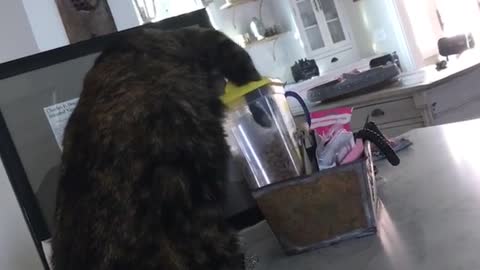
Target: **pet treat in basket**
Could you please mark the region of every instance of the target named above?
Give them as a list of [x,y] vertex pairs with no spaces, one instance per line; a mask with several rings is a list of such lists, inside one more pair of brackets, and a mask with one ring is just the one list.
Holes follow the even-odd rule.
[[339,126],[347,131],[351,131],[350,125],[352,114],[353,108],[349,107],[343,107],[339,108],[317,111],[310,113],[311,119],[311,129],[315,130],[317,134],[321,137],[331,136],[332,128]]

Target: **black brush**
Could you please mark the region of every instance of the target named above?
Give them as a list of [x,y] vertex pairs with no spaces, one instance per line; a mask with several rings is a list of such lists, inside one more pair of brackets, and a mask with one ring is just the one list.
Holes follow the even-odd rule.
[[378,133],[370,129],[364,129],[359,131],[355,134],[355,138],[358,138],[372,142],[373,144],[379,148],[379,149],[385,156],[391,165],[392,164],[393,166],[397,166],[400,164],[400,160],[398,156],[392,148],[388,142],[388,140],[380,133]]

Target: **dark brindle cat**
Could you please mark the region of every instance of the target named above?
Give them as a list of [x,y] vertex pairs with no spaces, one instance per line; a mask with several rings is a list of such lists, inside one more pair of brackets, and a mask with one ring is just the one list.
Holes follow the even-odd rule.
[[229,229],[222,217],[222,183],[226,177],[226,163],[229,152],[222,126],[223,106],[219,98],[223,91],[225,78],[237,84],[259,79],[259,75],[246,51],[222,34],[213,30],[188,29],[169,32],[147,29],[130,37],[103,53],[86,76],[79,102],[68,123],[65,133],[61,177],[57,196],[56,227],[53,239],[53,262],[56,270],[136,270],[153,269],[158,270],[181,269],[243,269],[243,256],[240,251],[235,234]]

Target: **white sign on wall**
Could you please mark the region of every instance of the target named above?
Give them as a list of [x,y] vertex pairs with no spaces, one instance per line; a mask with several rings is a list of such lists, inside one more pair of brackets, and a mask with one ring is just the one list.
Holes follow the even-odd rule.
[[64,102],[55,104],[51,106],[43,108],[51,128],[53,132],[57,143],[61,150],[63,151],[62,141],[63,141],[64,130],[69,119],[71,114],[75,108],[78,102],[78,97]]

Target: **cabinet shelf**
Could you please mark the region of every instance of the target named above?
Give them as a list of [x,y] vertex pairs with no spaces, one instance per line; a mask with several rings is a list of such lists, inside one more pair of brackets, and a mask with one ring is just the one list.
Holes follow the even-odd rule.
[[251,2],[255,2],[258,0],[235,0],[235,1],[231,3],[227,3],[221,6],[220,9],[221,10],[229,9],[230,8],[241,5]]
[[272,36],[266,37],[260,40],[255,40],[249,43],[245,44],[245,48],[252,47],[256,45],[257,45],[268,42],[277,40],[278,39],[284,34],[288,32],[284,32]]

